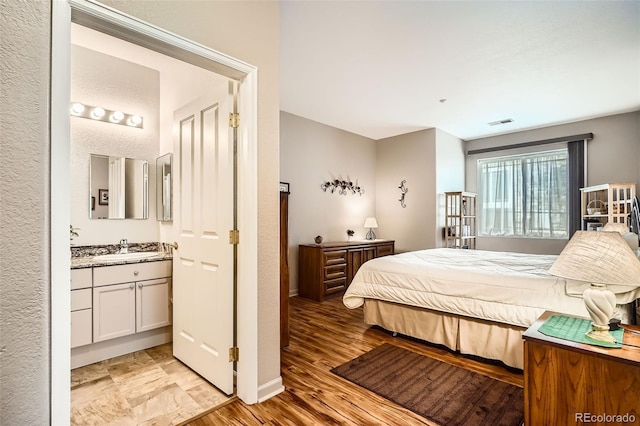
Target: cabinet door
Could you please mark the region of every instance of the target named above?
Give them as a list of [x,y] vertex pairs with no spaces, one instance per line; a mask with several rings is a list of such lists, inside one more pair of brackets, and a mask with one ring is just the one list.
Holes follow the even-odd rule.
[[74,348],[92,343],[92,309],[85,309],[82,310],[71,312],[71,348]]
[[134,283],[125,283],[123,284],[113,285],[93,288],[93,317],[94,343],[135,333],[136,320],[135,309],[135,296],[136,292]]
[[171,280],[167,278],[151,280],[136,283],[136,331],[141,332],[169,325],[171,324],[170,294],[171,294]]

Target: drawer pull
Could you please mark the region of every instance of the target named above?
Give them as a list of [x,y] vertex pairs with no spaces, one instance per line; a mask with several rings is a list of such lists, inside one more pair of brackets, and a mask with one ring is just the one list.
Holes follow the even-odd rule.
[[137,271],[134,271],[134,276],[138,276],[139,275],[139,271],[135,270]]
[[144,285],[142,283],[138,283],[138,287],[141,288],[143,288]]
[[134,289],[135,285],[134,287],[134,284],[132,284],[128,287],[131,289]]

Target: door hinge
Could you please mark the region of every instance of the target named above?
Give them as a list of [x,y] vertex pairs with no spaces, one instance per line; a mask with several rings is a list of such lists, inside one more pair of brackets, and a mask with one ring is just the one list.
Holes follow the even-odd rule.
[[229,362],[238,362],[239,360],[239,348],[237,347],[232,347],[230,348],[229,349]]
[[239,122],[240,118],[239,113],[230,113],[229,116],[229,126],[233,128],[238,128],[239,126]]
[[230,230],[229,233],[229,244],[239,244],[239,238],[240,240],[239,234],[239,230]]

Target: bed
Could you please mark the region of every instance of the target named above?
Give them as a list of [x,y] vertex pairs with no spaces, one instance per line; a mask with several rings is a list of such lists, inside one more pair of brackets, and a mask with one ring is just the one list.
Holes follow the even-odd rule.
[[[410,252],[369,260],[359,269],[343,297],[343,303],[350,308],[364,307],[364,319],[367,324],[380,326],[388,330],[446,346],[463,353],[501,361],[509,366],[523,369],[522,333],[546,310],[588,317],[581,296],[583,291],[589,284],[556,277],[547,272],[558,256],[442,248]],[[609,286],[615,295],[624,321],[629,314],[627,307],[640,296],[639,288],[629,292],[628,288]]]

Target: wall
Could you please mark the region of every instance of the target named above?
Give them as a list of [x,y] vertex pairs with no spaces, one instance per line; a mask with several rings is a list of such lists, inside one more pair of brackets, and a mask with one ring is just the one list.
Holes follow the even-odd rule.
[[[154,69],[159,72],[160,82],[159,140],[155,156],[159,156],[173,152],[173,128],[174,112],[191,101],[204,95],[207,88],[216,86],[220,81],[229,81],[224,77],[199,67],[172,58],[73,23],[71,35],[73,43],[99,52]],[[172,221],[158,222],[159,232],[159,240],[165,242],[174,242]],[[150,220],[156,222],[156,214],[150,214]],[[150,200],[154,200],[156,195],[150,192]],[[150,165],[155,168],[155,157]]]
[[217,1],[136,1],[108,0],[103,3],[143,20],[258,67],[258,139],[260,144],[258,156],[259,189],[257,194],[259,211],[258,226],[259,239],[258,268],[259,285],[258,298],[258,345],[259,359],[257,368],[259,384],[266,385],[280,377],[279,328],[279,199],[278,191],[279,163],[279,2],[247,1],[221,2]]
[[[367,231],[363,226],[366,217],[376,215],[375,207],[376,191],[375,168],[376,144],[373,140],[280,111],[281,140],[280,145],[280,180],[290,183],[289,210],[289,244],[290,294],[298,294],[298,245],[313,243],[314,237],[321,234],[325,242],[334,241],[343,241],[347,239],[346,230],[351,229],[355,231],[354,239],[363,239]],[[366,190],[363,195],[350,194],[343,196],[337,193],[323,192],[320,186],[323,182],[337,178],[345,179],[348,177]],[[385,224],[378,220],[379,229],[375,230],[378,238],[392,238]]]
[[[439,129],[428,129],[377,141],[376,194],[376,211],[380,221],[384,222],[392,238],[396,240],[396,251],[401,252],[440,247],[444,245],[443,234],[445,201],[444,192],[464,190],[464,148],[462,140]],[[402,208],[398,200],[400,193],[399,187],[403,179],[408,190],[405,196],[406,208]]]
[[[437,200],[436,193],[436,129],[430,129],[379,140],[376,144],[376,213],[379,225],[384,227],[387,238],[396,239],[396,252],[402,252],[436,247]],[[399,187],[403,179],[408,190],[405,196],[406,208],[402,208],[398,200],[401,194]]]
[[437,215],[435,226],[435,247],[441,247],[445,246],[443,230],[445,227],[445,192],[465,191],[465,146],[462,140],[439,129],[436,129],[436,181]]
[[3,163],[0,173],[0,252],[0,405],[0,424],[44,425],[49,423],[50,401],[49,381],[50,375],[49,300],[50,296],[49,275],[49,160],[49,112],[47,107],[49,90],[50,34],[51,2],[40,1],[26,2],[1,1],[0,14],[3,18],[0,28],[0,119],[0,153]]
[[[632,112],[537,129],[468,141],[466,150],[471,150],[497,146],[503,146],[520,143],[586,133],[594,133],[594,138],[588,143],[587,154],[587,186],[604,183],[627,182],[635,183],[640,188],[640,128],[640,112]],[[478,248],[491,250],[520,252],[540,254],[558,254],[564,247],[566,240],[529,239],[511,238],[482,237],[478,239]],[[472,156],[466,160],[466,189],[475,193],[477,175],[476,166],[478,157]],[[507,156],[515,152],[506,151]]]
[[[132,242],[158,241],[158,228],[155,209],[155,159],[158,155],[159,143],[159,127],[160,81],[158,71],[82,47],[73,45],[71,52],[71,101],[140,115],[145,119],[142,129],[76,117],[70,118],[71,132],[70,154],[71,158],[71,224],[79,229],[79,237],[74,238],[74,245],[117,244],[123,237]],[[90,154],[124,157],[147,160],[149,165],[148,172],[149,218],[141,220],[132,219],[112,220],[89,219],[89,176]],[[93,186],[98,209],[98,186]]]

